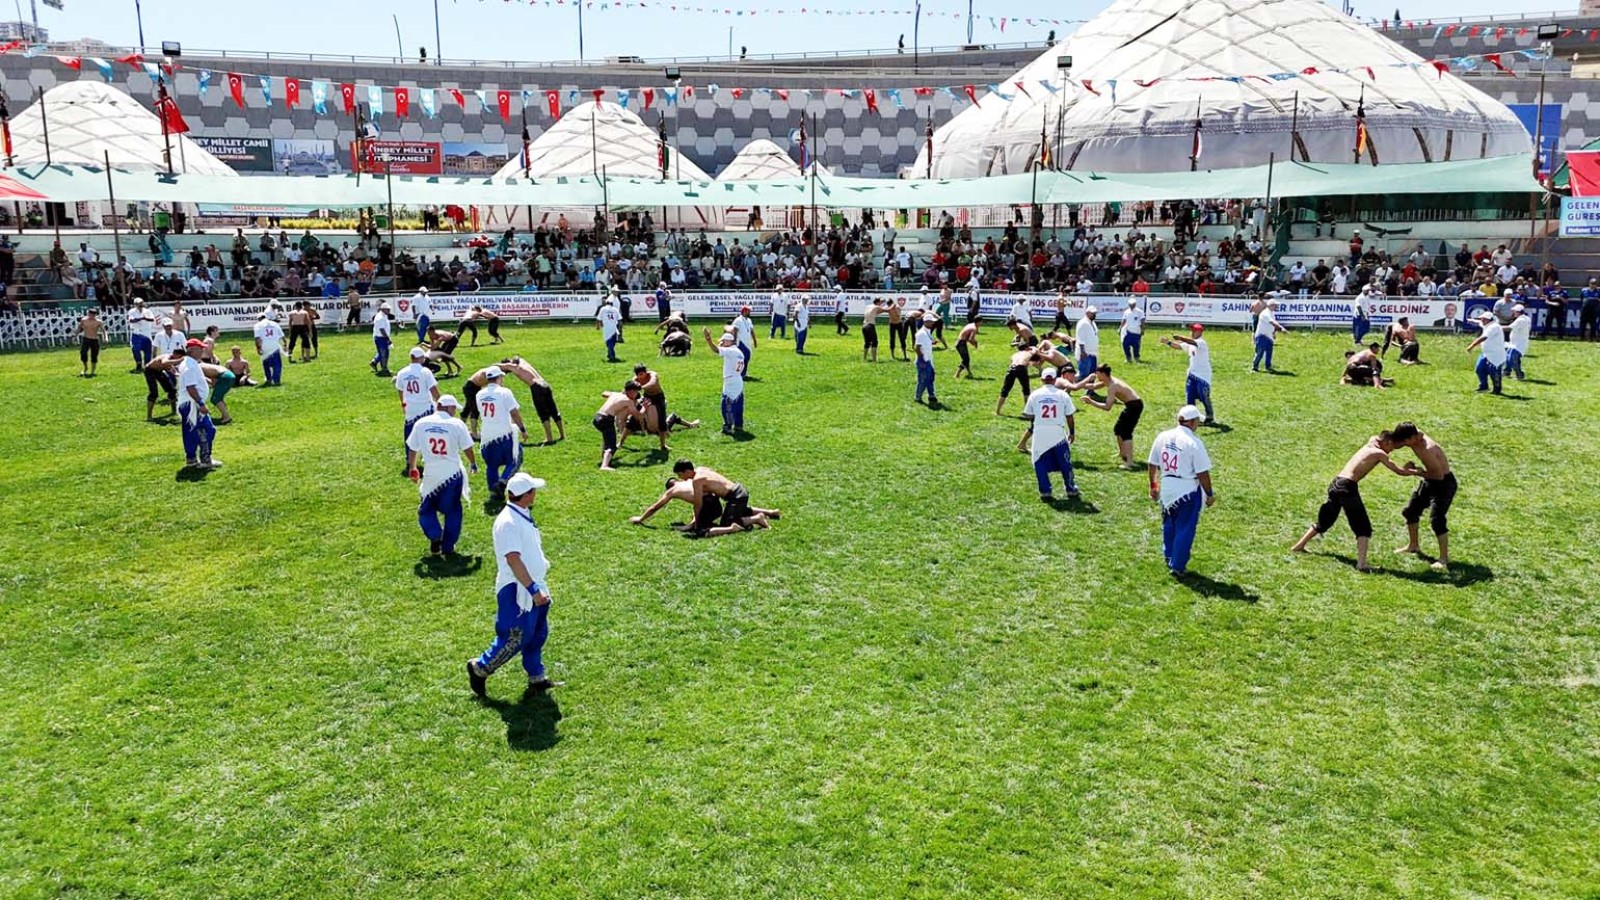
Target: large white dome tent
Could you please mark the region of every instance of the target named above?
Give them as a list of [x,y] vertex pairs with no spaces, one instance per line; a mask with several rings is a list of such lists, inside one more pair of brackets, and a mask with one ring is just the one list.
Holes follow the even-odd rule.
[[[603,174],[611,178],[660,179],[658,134],[635,113],[609,101],[589,101],[573,107],[529,145],[528,176],[534,179],[592,177]],[[709,207],[688,207],[667,210],[670,223],[688,228],[716,227],[722,223],[720,210]],[[669,173],[670,179],[710,183],[714,180],[689,158],[679,156],[675,147]],[[493,177],[497,179],[524,178],[523,160],[520,148]],[[535,215],[554,221],[563,212],[570,221],[589,222],[594,210],[534,210]],[[508,208],[499,212],[506,218],[522,215],[522,210]]]
[[[1196,118],[1203,122],[1201,170],[1263,165],[1273,153],[1281,162],[1289,159],[1291,130],[1299,135],[1298,160],[1353,163],[1357,105],[1364,107],[1371,148],[1380,163],[1445,161],[1531,154],[1531,139],[1507,107],[1392,41],[1315,0],[1120,0],[1000,86],[1010,94],[1019,80],[1029,92],[1008,102],[990,94],[935,133],[934,176],[967,177],[1023,172],[1039,154],[1042,129],[1059,166],[1081,171],[1168,172],[1189,170]],[[1055,66],[1063,53],[1073,58],[1069,80],[1063,81]],[[1043,79],[1061,87],[1054,95],[1038,83]],[[914,171],[925,171],[925,150]]]
[[799,165],[786,151],[770,140],[762,138],[749,141],[717,176],[718,182],[740,182],[798,178],[802,177]]
[[[107,153],[112,167],[137,171],[166,170],[161,119],[150,107],[124,92],[98,81],[86,79],[61,84],[45,92],[42,98],[10,120],[15,160],[20,164],[41,164],[46,161],[45,130],[48,126],[50,161],[55,164],[105,166]],[[203,175],[236,176],[237,172],[182,134],[170,136],[174,172]],[[47,107],[41,114],[40,103]]]

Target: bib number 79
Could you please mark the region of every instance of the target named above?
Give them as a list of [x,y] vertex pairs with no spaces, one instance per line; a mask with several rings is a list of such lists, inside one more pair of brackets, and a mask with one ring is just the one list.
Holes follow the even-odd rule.
[[495,416],[495,404],[492,402],[480,402],[480,406],[485,417],[492,418]]

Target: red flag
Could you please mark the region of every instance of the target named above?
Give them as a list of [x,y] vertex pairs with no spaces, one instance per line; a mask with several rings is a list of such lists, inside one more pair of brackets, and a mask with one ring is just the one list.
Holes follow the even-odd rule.
[[1319,70],[1315,67],[1307,67],[1301,70],[1300,74],[1309,76],[1319,74]]
[[914,88],[913,91],[914,95],[920,97],[931,96],[933,93],[933,88],[924,86]]
[[409,95],[409,90],[407,87],[397,86],[394,91],[396,115],[401,118],[408,117],[410,100]]
[[1368,75],[1370,79],[1375,81],[1375,74],[1373,69],[1369,66],[1364,66],[1363,68]]
[[1159,78],[1146,81],[1135,79],[1135,84],[1141,88],[1148,88],[1153,86],[1158,83],[1162,79]]
[[157,110],[164,124],[165,133],[172,134],[181,134],[189,131],[189,127],[181,115],[174,99],[170,96],[162,96],[157,101]]
[[744,91],[743,88],[736,87],[731,89],[732,96],[735,100],[742,99]]
[[1435,60],[1431,62],[1433,66],[1436,69],[1437,75],[1440,78],[1450,70],[1447,62],[1440,60]]
[[550,90],[545,92],[545,98],[549,115],[555,120],[561,116],[559,91],[555,90]]
[[1453,36],[1459,26],[1453,24],[1445,26],[1443,34],[1446,38]]
[[141,68],[144,58],[140,53],[132,53],[117,59],[116,62],[122,63],[136,69]]
[[510,113],[511,95],[510,91],[504,90],[497,91],[497,103],[499,111],[504,121],[509,121]]
[[226,77],[230,94],[237,105],[242,108],[245,106],[243,90],[243,77],[237,73],[229,72]]
[[774,90],[774,94],[782,101],[788,101],[789,97],[789,90],[780,88]]
[[465,98],[463,92],[456,88],[449,88],[448,91],[453,100],[461,107],[464,108],[466,104]]
[[1082,83],[1083,87],[1091,93],[1097,96],[1101,96],[1100,92],[1093,87],[1092,80],[1083,80]]
[[654,90],[650,88],[643,88],[641,92],[643,100],[643,106],[645,110],[649,110],[653,104],[654,96]]
[[604,93],[604,89],[595,89],[591,91],[593,101],[597,104],[601,103]]
[[694,90],[693,86],[685,86],[682,91],[683,95],[683,100],[687,101],[694,99]]
[[299,78],[289,77],[285,77],[284,81],[285,85],[285,103],[287,107],[291,109],[299,104],[301,86]]
[[1489,62],[1502,72],[1511,73],[1511,70],[1504,65],[1502,61],[1501,54],[1497,53],[1484,55],[1485,61]]
[[55,57],[59,63],[68,68],[81,71],[82,60],[81,57],[59,57]]
[[1017,89],[1031,100],[1031,95],[1026,88],[1024,82],[1020,81],[1015,81],[1014,84]]
[[878,112],[878,108],[874,89],[863,89],[863,94],[867,109],[875,113]]
[[1497,27],[1495,32],[1495,36],[1497,41],[1503,38],[1506,31],[1505,27]]
[[977,104],[977,100],[974,86],[970,84],[963,85],[963,90],[970,103]]
[[1481,26],[1475,25],[1470,27],[1468,34],[1469,37],[1475,37],[1479,35],[1482,29]]
[[341,83],[340,89],[343,105],[343,109],[346,114],[353,114],[355,107],[355,85],[348,83]]

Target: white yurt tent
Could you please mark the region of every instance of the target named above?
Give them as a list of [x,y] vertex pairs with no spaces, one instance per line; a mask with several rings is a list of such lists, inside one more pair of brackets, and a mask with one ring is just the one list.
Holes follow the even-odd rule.
[[[50,161],[56,164],[105,166],[107,152],[112,167],[139,171],[166,170],[161,118],[150,107],[126,93],[97,80],[84,80],[60,84],[44,93],[42,98],[10,120],[17,163],[33,164],[46,162],[45,130],[48,126]],[[172,169],[179,173],[234,176],[238,173],[183,135],[171,135]],[[47,107],[41,114],[40,103]]]
[[[1201,170],[1263,165],[1271,153],[1288,160],[1292,133],[1298,135],[1297,159],[1313,162],[1354,162],[1357,108],[1365,109],[1370,154],[1362,162],[1433,162],[1531,154],[1531,138],[1512,113],[1502,104],[1394,42],[1315,0],[1118,0],[1071,36],[999,86],[1013,101],[989,95],[947,123],[935,135],[933,172],[938,177],[966,177],[1024,172],[1039,154],[1042,131],[1059,166],[1081,171],[1168,172],[1189,170],[1197,118],[1202,124]],[[1061,55],[1071,55],[1073,67],[1065,79],[1056,67]],[[914,170],[924,171],[925,154]]]
[[[733,184],[797,178],[802,177],[798,163],[776,144],[768,139],[755,139],[746,144],[717,176],[718,183]],[[778,226],[791,227],[803,220],[805,209],[784,207],[763,208],[746,204],[724,207],[725,221],[735,226],[742,224],[754,230]]]
[[[529,145],[529,177],[535,179],[566,177],[590,177],[603,174],[611,178],[660,179],[658,131],[646,125],[638,115],[614,103],[602,101],[576,105]],[[690,207],[668,210],[671,223],[689,228],[712,227],[721,224],[720,210],[708,207]],[[669,175],[672,180],[711,182],[712,178],[689,159],[682,157],[674,147]],[[589,222],[594,210],[535,210],[535,216],[553,221],[564,212],[570,221]],[[496,173],[495,178],[523,178],[523,160],[519,151]],[[507,209],[503,214],[518,216],[522,211]]]

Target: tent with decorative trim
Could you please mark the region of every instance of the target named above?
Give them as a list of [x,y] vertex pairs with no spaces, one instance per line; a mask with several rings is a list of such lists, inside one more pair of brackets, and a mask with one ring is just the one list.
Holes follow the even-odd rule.
[[[59,84],[10,121],[16,163],[21,164],[45,163],[47,157],[45,135],[48,128],[49,146],[48,159],[55,164],[104,167],[108,153],[111,167],[134,171],[166,171],[165,148],[161,118],[149,107],[124,92],[99,81],[86,79]],[[170,135],[173,171],[180,173],[234,177],[238,173],[183,134]]]
[[[1456,161],[1532,154],[1531,137],[1507,107],[1435,64],[1316,0],[1117,0],[1097,17],[998,86],[1011,100],[989,93],[935,132],[933,176],[959,178],[1025,172],[1046,149],[1054,166],[1072,170],[1137,173],[1189,171],[1199,122],[1199,170],[1263,165],[1271,158],[1318,163],[1356,163],[1357,113],[1363,110],[1367,137],[1360,162],[1370,164]],[[1057,66],[1060,57],[1071,56],[1072,68],[1064,73]],[[911,171],[926,172],[926,148]]]

